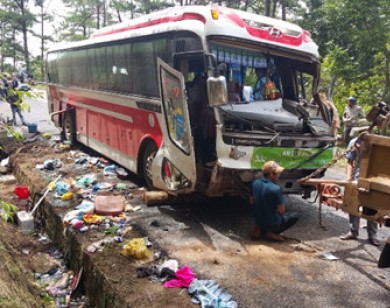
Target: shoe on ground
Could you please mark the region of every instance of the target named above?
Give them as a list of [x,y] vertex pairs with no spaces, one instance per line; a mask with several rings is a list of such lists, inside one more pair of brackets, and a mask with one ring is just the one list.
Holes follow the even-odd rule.
[[368,240],[371,245],[376,246],[380,246],[380,241],[375,237],[369,237],[369,238]]
[[340,237],[341,240],[356,240],[358,238],[356,234],[354,234],[351,232],[348,233]]
[[272,232],[267,232],[264,237],[268,240],[276,242],[280,242],[283,241],[283,237],[282,237],[279,235]]

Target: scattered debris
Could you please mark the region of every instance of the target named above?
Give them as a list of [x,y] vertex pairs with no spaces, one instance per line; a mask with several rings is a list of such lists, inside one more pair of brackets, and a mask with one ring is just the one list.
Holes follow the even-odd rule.
[[322,254],[323,258],[327,260],[333,261],[335,260],[339,260],[339,258],[334,255],[330,252],[326,252]]
[[127,244],[123,246],[122,254],[128,257],[131,257],[137,259],[142,259],[149,258],[150,256],[150,252],[148,248],[147,247],[147,239],[143,238],[135,238],[130,240]]
[[0,176],[0,183],[7,184],[9,184],[16,183],[16,179],[14,175],[4,175]]

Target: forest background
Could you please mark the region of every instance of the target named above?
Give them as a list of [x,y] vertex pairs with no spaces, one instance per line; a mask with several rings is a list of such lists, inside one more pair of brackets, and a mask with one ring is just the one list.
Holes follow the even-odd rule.
[[[215,1],[222,5],[289,21],[298,24],[311,33],[313,39],[319,46],[322,65],[321,87],[333,101],[341,114],[348,96],[356,96],[360,105],[366,110],[379,101],[390,103],[390,1],[385,0],[230,0],[228,1]],[[131,0],[0,0],[0,72],[15,72],[22,62],[25,71],[33,74],[35,78],[43,80],[44,72],[43,58],[48,47],[54,42],[63,41],[75,41],[88,38],[96,29],[171,6],[198,5],[207,5],[211,1],[193,0],[145,0],[141,1]],[[31,44],[40,45],[38,55],[31,53]],[[53,33],[47,33],[48,25],[53,26]]]

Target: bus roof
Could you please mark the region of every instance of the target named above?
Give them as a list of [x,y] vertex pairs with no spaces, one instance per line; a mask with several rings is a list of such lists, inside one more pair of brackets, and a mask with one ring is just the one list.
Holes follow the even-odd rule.
[[72,43],[66,42],[58,44],[49,51],[80,47],[103,42],[121,40],[128,38],[168,32],[169,31],[191,31],[197,33],[201,38],[221,36],[227,38],[239,38],[242,40],[263,43],[276,46],[280,48],[293,50],[319,58],[318,47],[312,40],[309,33],[297,25],[285,21],[216,5],[208,6],[189,6],[173,7],[100,29],[95,32],[89,39]]

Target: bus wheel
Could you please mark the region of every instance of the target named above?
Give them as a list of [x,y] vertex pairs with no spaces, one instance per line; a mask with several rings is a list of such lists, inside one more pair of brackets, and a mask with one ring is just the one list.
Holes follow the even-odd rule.
[[152,172],[152,167],[153,161],[158,149],[154,142],[149,142],[146,146],[143,152],[142,167],[142,172],[143,178],[146,183],[148,189],[153,189]]
[[73,110],[67,110],[64,115],[62,126],[62,137],[63,139],[68,141],[72,144],[76,143],[76,128],[75,111]]

